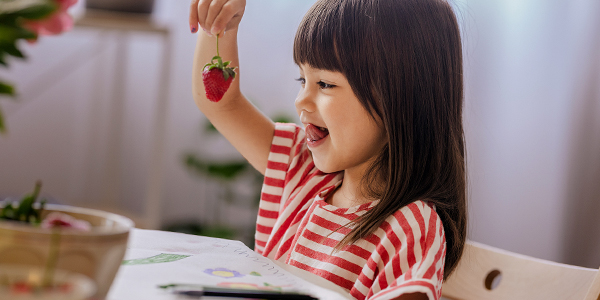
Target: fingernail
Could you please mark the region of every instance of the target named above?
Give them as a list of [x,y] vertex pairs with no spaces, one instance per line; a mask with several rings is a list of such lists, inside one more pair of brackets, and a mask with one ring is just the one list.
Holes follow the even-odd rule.
[[191,29],[191,33],[196,33],[197,30],[195,26],[194,28],[192,25]]

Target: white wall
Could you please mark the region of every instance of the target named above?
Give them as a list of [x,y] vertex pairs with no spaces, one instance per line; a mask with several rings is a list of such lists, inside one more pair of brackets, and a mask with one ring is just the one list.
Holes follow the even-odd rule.
[[[572,207],[589,207],[599,195],[594,183],[598,180],[600,125],[596,120],[600,114],[598,92],[585,92],[598,84],[598,43],[593,42],[600,34],[598,1],[592,0],[564,1],[522,0],[465,0],[457,2],[465,42],[465,116],[470,188],[470,217],[469,234],[472,239],[510,250],[543,258],[599,266],[600,239],[585,239],[586,233],[600,228],[594,217],[578,218],[582,211]],[[59,37],[44,37],[35,45],[22,45],[30,57],[27,62],[12,61],[10,70],[1,70],[0,75],[17,83],[22,95],[20,103],[0,102],[7,116],[10,134],[0,138],[0,195],[20,195],[31,189],[36,178],[44,181],[44,194],[63,203],[92,206],[114,202],[129,212],[142,212],[147,185],[160,61],[163,49],[159,38],[148,34],[134,34],[129,37],[126,90],[121,119],[111,113],[116,40],[110,36],[104,38],[92,30],[77,28]],[[227,143],[204,135],[200,128],[205,119],[194,105],[191,95],[191,63],[195,40],[187,25],[188,1],[164,1],[157,1],[155,19],[170,27],[172,34],[167,124],[162,187],[162,223],[190,219],[214,219],[213,208],[219,186],[215,182],[193,176],[184,167],[180,157],[186,152],[194,151],[216,159],[240,158]],[[249,1],[240,32],[241,86],[246,95],[270,116],[284,112],[294,117],[293,101],[297,91],[297,70],[292,61],[292,43],[296,26],[313,1]],[[111,162],[109,145],[112,137],[110,127],[118,123],[122,144],[116,153],[118,182],[109,178]],[[253,213],[231,207],[223,211],[223,222],[251,223]],[[581,253],[587,260],[574,261],[574,247],[597,250]],[[47,90],[39,76],[53,69]],[[581,185],[580,174],[592,182]],[[574,238],[572,232],[584,232],[581,238]],[[573,197],[587,200],[574,203]]]
[[[585,177],[598,167],[600,149],[597,144],[600,139],[600,126],[589,122],[583,127],[582,120],[584,110],[593,120],[600,116],[598,93],[592,93],[600,82],[600,78],[592,75],[599,70],[600,52],[600,9],[598,1],[512,1],[469,1],[459,6],[464,18],[466,83],[466,122],[470,184],[470,237],[476,240],[510,250],[543,258],[585,264],[594,267],[600,266],[600,255],[596,254],[586,260],[576,256],[576,248],[591,248],[599,242],[594,233],[600,228],[599,224],[590,220],[578,223],[579,227],[567,226],[580,218],[585,203],[598,202],[598,188],[587,184],[586,199],[581,198],[582,188],[574,189],[573,184],[584,179],[598,182],[600,177]],[[588,238],[576,242],[571,236],[577,231]],[[575,171],[572,159],[579,156],[581,162]],[[586,146],[576,139],[589,141]]]

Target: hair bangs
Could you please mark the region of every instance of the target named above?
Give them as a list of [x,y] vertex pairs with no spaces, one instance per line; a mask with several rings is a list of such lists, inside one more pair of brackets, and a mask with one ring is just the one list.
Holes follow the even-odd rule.
[[338,1],[321,1],[314,4],[307,13],[298,28],[295,38],[293,52],[294,62],[298,65],[306,64],[314,68],[319,69],[332,71],[343,72],[341,59],[336,49],[339,43],[335,40],[342,37],[338,32],[341,27],[340,20],[340,9],[341,3]]

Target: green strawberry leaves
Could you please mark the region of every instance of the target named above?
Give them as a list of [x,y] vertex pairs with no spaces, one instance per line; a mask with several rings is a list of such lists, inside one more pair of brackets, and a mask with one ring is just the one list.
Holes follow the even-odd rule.
[[216,45],[217,51],[217,55],[212,58],[210,63],[207,63],[203,68],[204,71],[208,66],[208,71],[212,70],[212,69],[216,68],[220,69],[223,73],[223,75],[226,82],[230,77],[235,78],[236,73],[235,72],[235,66],[234,68],[228,67],[231,62],[232,61],[229,61],[223,62],[222,58],[219,55],[219,35],[216,36],[217,42],[216,40],[217,46]]
[[212,70],[212,69],[216,68],[220,69],[223,73],[223,75],[226,82],[230,77],[235,78],[236,73],[234,72],[235,68],[228,67],[231,62],[232,61],[229,61],[223,62],[221,57],[217,55],[212,58],[210,63],[207,63],[203,68],[205,71],[208,67],[208,71]]

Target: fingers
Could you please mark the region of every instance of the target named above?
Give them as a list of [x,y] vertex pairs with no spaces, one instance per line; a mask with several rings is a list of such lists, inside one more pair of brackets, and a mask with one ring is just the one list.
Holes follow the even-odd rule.
[[238,13],[235,6],[230,2],[226,2],[221,8],[220,12],[213,21],[211,29],[211,33],[214,34],[220,33],[223,34],[228,24],[236,15]]
[[198,22],[201,28],[203,28],[206,32],[206,27],[205,25],[208,12],[211,2],[211,0],[195,0],[197,3],[195,10],[198,20]]
[[190,27],[192,32],[196,32],[198,29],[197,24],[209,35],[223,34],[225,30],[228,30],[236,27],[239,23],[244,12],[246,0],[192,0],[190,11]]
[[189,24],[191,33],[196,33],[198,30],[199,21],[198,18],[198,4],[199,0],[192,0],[190,5],[189,18]]
[[[203,28],[211,35],[215,35],[220,32],[223,28],[219,29],[215,27],[215,20],[223,13],[222,10],[225,4],[229,0],[212,0],[210,3],[204,24]],[[232,18],[230,17],[225,24]]]

